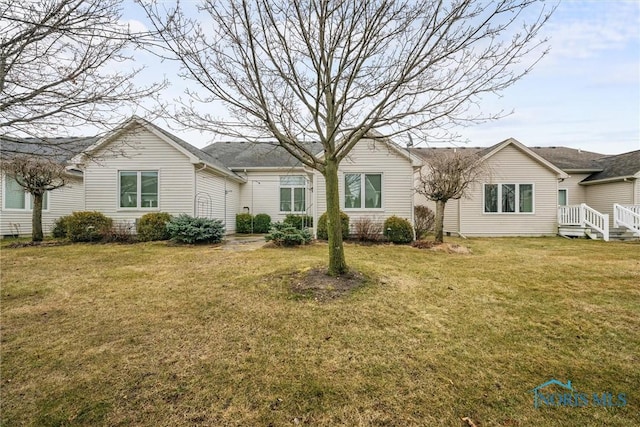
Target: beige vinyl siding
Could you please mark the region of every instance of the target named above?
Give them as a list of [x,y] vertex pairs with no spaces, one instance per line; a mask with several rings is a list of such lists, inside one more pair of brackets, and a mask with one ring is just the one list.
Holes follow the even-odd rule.
[[254,215],[263,213],[268,214],[273,222],[283,221],[288,213],[280,213],[280,176],[306,176],[308,189],[305,196],[306,206],[306,214],[312,215],[312,201],[310,188],[311,184],[310,177],[304,170],[295,168],[297,169],[289,169],[266,171],[249,171],[245,174],[240,173],[246,177],[247,182],[240,186],[240,192],[239,203],[237,211],[239,213],[247,212],[247,208]]
[[635,190],[634,204],[639,205],[640,205],[640,179],[636,179],[634,182]]
[[[383,142],[365,139],[359,142],[345,159],[341,163],[338,170],[340,203],[342,210],[349,215],[352,231],[354,222],[359,218],[368,217],[381,224],[389,216],[396,215],[412,222],[412,211],[414,194],[413,171],[410,160],[403,156]],[[344,182],[346,173],[382,174],[382,209],[344,209]],[[326,187],[324,179],[320,174],[316,174],[316,186],[317,214],[322,215],[326,210]]]
[[[99,211],[117,221],[131,222],[148,212],[167,212],[173,215],[184,213],[193,215],[195,179],[195,170],[187,156],[149,131],[139,129],[120,137],[96,154],[97,161],[89,161],[85,168],[85,187],[86,209]],[[120,209],[118,200],[119,192],[119,171],[158,171],[158,207],[150,209]]]
[[[83,187],[82,179],[73,177],[68,184],[64,187],[54,190],[48,195],[48,210],[43,211],[42,218],[43,232],[48,235],[51,231],[55,220],[62,216],[68,215],[75,211],[79,211],[84,210]],[[0,236],[11,235],[18,233],[22,235],[30,235],[32,231],[32,210],[8,210],[4,209],[3,196],[5,185],[5,175],[0,173],[1,178],[0,189]]]
[[238,183],[227,178],[219,176],[204,170],[196,171],[195,217],[196,216],[222,220],[225,224],[226,233],[231,234],[235,233],[235,216],[238,209],[239,187]]
[[557,231],[557,197],[558,185],[556,173],[535,160],[513,145],[508,145],[487,160],[491,176],[485,183],[506,184],[533,184],[534,200],[534,213],[484,213],[483,184],[474,185],[471,191],[471,198],[461,200],[460,219],[461,233],[467,236],[546,235],[555,235]]
[[613,203],[624,204],[633,204],[633,200],[634,182],[630,181],[618,181],[613,182],[589,185],[585,185],[586,189],[586,203],[592,208],[603,214],[608,214],[609,218],[610,226],[613,226]]
[[568,195],[568,204],[573,205],[582,203],[586,203],[586,190],[585,186],[578,184],[583,180],[591,174],[582,174],[572,173],[569,177],[564,179],[564,181],[558,183],[558,189],[567,189]]

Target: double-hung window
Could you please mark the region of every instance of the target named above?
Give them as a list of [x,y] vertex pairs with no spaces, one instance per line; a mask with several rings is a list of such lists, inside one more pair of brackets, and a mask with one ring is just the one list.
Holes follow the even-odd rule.
[[280,212],[305,212],[306,208],[306,203],[305,199],[306,191],[306,181],[304,176],[300,175],[280,176]]
[[158,207],[158,171],[119,171],[119,208],[128,208],[149,209]]
[[533,184],[484,184],[484,213],[533,213],[534,199]]
[[[8,175],[4,175],[4,190],[3,197],[5,209],[20,210],[32,210],[32,197],[30,193],[26,192],[22,186],[16,181],[16,179]],[[48,191],[44,193],[43,200],[43,210],[48,210],[48,205],[49,193]]]
[[377,174],[345,173],[344,190],[344,205],[345,209],[378,209],[382,208],[382,174]]

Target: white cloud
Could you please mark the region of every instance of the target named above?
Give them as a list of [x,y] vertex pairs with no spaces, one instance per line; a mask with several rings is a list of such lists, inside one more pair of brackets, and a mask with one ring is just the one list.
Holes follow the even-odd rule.
[[625,49],[632,44],[637,44],[640,38],[640,3],[615,1],[617,2],[588,2],[584,3],[570,2],[562,2],[548,25],[546,32],[550,39],[552,49],[549,57],[556,59],[585,59],[597,56],[604,52],[608,52]]

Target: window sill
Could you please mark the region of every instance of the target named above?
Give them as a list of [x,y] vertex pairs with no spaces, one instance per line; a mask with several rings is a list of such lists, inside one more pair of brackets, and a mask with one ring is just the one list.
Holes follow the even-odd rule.
[[535,215],[535,212],[483,212],[483,215],[510,215],[508,216],[517,215]]

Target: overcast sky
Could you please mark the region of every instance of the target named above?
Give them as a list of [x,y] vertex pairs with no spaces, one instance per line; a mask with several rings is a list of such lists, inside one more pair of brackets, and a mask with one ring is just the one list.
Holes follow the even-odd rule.
[[[488,146],[512,137],[529,146],[565,146],[608,154],[615,154],[640,149],[640,1],[603,0],[572,1],[566,0],[561,2],[544,31],[549,38],[551,51],[526,77],[502,93],[502,98],[484,99],[482,107],[495,111],[503,110],[514,113],[500,120],[458,130],[463,137],[458,145],[477,146]],[[169,127],[171,131],[194,145],[201,147],[212,141],[212,136],[178,129],[173,124],[156,121],[160,126]],[[174,84],[172,89],[164,95],[168,99],[177,94],[181,86],[168,64],[151,64],[152,71],[161,69]],[[127,20],[144,20],[137,7],[127,2],[123,18]],[[137,57],[141,62],[153,60],[143,53]]]

